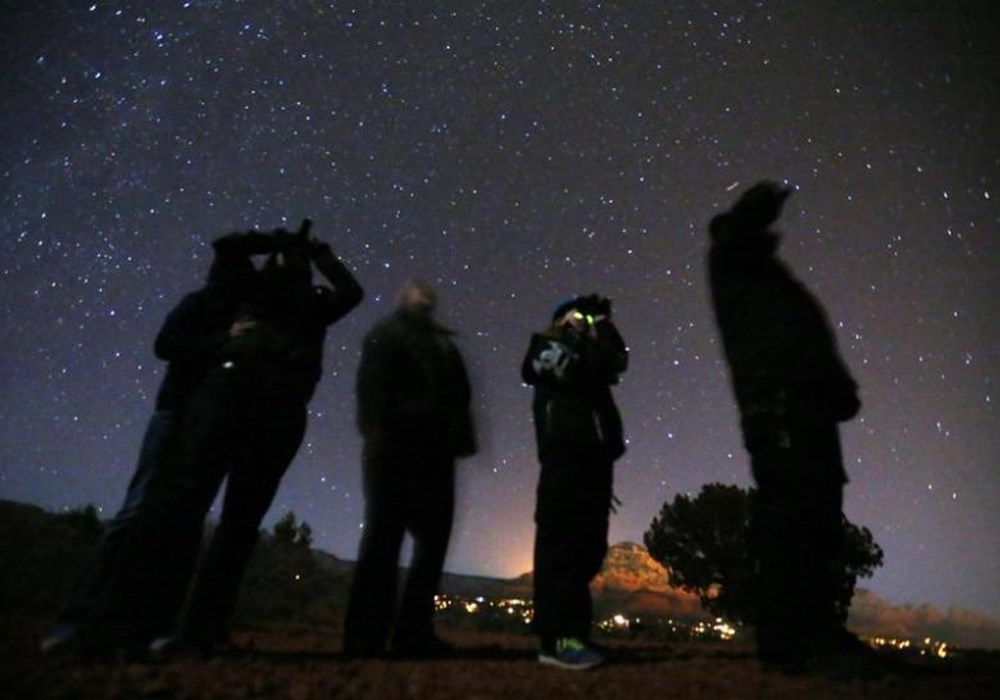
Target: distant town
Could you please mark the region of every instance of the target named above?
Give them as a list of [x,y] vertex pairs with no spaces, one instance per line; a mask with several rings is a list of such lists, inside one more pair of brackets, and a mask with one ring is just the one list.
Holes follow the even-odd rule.
[[[727,643],[749,633],[721,618],[694,620],[683,620],[678,618],[628,615],[624,613],[615,613],[596,620],[595,625],[602,635],[613,638],[658,638],[674,640],[699,640]],[[511,632],[528,632],[533,616],[533,606],[529,599],[503,597],[492,599],[486,596],[468,597],[442,594],[434,597],[437,614],[452,624],[472,626],[481,629],[493,629]],[[954,655],[955,651],[947,642],[926,637],[918,640],[879,636],[862,638],[873,648],[904,654],[944,660]]]

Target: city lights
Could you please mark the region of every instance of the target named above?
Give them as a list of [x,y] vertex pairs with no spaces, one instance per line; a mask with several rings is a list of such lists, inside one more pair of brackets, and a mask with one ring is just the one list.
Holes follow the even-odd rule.
[[457,612],[466,615],[477,615],[485,617],[498,617],[511,618],[527,624],[531,622],[533,615],[532,602],[516,598],[506,598],[492,600],[480,595],[474,598],[466,598],[444,594],[440,594],[435,597],[435,610],[439,613]]
[[951,658],[954,654],[948,643],[928,637],[916,642],[910,639],[875,636],[866,639],[867,643],[874,648],[911,653],[926,657],[932,657],[940,659]]
[[[697,620],[652,616],[639,616],[622,611],[609,613],[595,620],[595,631],[606,637],[630,638],[647,637],[729,643],[742,636],[742,628],[722,618]],[[511,598],[467,597],[442,594],[435,597],[435,608],[438,614],[458,616],[451,619],[468,620],[474,625],[514,631],[520,630],[527,632],[533,617],[533,605],[530,599]],[[942,660],[955,657],[955,649],[946,642],[928,637],[919,640],[882,636],[862,637],[865,643],[875,649]],[[752,639],[752,629],[747,633]]]

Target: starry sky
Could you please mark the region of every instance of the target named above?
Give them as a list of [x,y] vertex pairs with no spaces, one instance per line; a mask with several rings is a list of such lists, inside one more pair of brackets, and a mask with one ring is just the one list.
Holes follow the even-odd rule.
[[94,503],[109,517],[120,503],[164,367],[152,354],[152,340],[168,310],[207,275],[213,238],[229,231],[295,225],[305,216],[352,268],[367,292],[365,303],[328,333],[325,375],[311,405],[309,432],[265,523],[291,510],[314,527],[316,545],[346,559],[355,557],[363,511],[352,393],[361,339],[405,280],[416,275],[439,285],[442,321],[456,329],[474,381],[482,451],[460,466],[458,516],[447,568],[459,572],[511,577],[530,569],[536,471],[528,390],[517,373],[530,333],[544,327],[557,301],[594,290],[610,297],[631,352],[631,368],[616,391],[631,446],[617,467],[616,490],[623,503],[612,523],[611,541],[638,541],[664,502],[713,482],[751,485],[727,373],[711,315],[705,274],[706,223],[759,178],[786,180],[798,187],[782,220],[784,258],[825,305],[865,402],[862,416],[844,427],[847,517],[870,528],[886,553],[886,565],[862,585],[891,602],[958,606],[1000,618],[1000,432],[998,422],[1000,207],[1000,19],[991,2],[857,1],[497,2],[170,1],[64,2],[0,4],[0,233],[6,251],[0,259],[0,496],[58,509]]

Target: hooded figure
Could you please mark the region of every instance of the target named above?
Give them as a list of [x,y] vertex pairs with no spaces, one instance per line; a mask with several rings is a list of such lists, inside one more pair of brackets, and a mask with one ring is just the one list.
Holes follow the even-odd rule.
[[851,419],[860,408],[856,385],[839,354],[832,329],[820,304],[776,256],[780,238],[771,228],[792,190],[764,181],[744,193],[731,209],[711,220],[708,265],[713,308],[729,368],[757,492],[752,506],[750,539],[756,575],[754,594],[758,655],[766,663],[799,666],[852,645],[836,603],[843,574],[841,555],[843,534],[842,493],[846,479],[837,423]]

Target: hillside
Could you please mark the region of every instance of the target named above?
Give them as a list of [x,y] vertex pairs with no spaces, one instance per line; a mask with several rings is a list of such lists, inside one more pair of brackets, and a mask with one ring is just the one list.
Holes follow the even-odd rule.
[[669,571],[651,557],[645,547],[631,542],[622,542],[609,548],[602,570],[592,583],[591,587],[595,597],[595,606],[600,612],[619,613],[634,616],[693,618],[706,616],[696,595],[671,586]]
[[[6,562],[0,573],[0,599],[20,610],[52,611],[58,608],[99,534],[100,524],[93,511],[82,510],[63,513],[49,513],[36,506],[0,500],[0,561]],[[320,610],[335,611],[344,607],[354,564],[320,550],[281,545],[270,535],[263,536],[246,577],[240,605],[240,616],[248,620],[305,619]],[[703,615],[695,596],[670,587],[668,572],[650,557],[642,546],[626,542],[610,546],[603,570],[592,584],[597,612],[686,617]],[[530,572],[510,580],[447,573],[442,580],[441,592],[457,597],[531,598],[532,576]]]
[[[454,658],[430,663],[384,659],[351,662],[341,658],[341,614],[353,564],[327,554],[264,536],[246,581],[233,651],[211,659],[184,657],[160,662],[136,663],[39,656],[37,646],[98,532],[96,514],[85,511],[53,515],[33,506],[0,501],[0,688],[11,698],[353,698],[416,698],[432,700],[525,697],[585,697],[601,700],[629,697],[813,698],[927,700],[944,697],[955,700],[997,697],[1000,692],[1000,672],[995,655],[965,655],[943,662],[900,667],[873,681],[842,681],[825,676],[791,677],[764,670],[754,659],[748,638],[727,643],[615,635],[605,636],[609,664],[585,674],[567,674],[538,666],[535,641],[524,625],[489,626],[471,617],[456,625],[444,615],[439,632],[460,649]],[[670,588],[666,572],[638,545],[622,543],[611,548],[603,571],[594,584],[599,608],[656,612],[674,616],[694,609],[693,597]],[[444,580],[445,591],[457,596],[527,597],[532,583],[528,574],[509,580],[450,575]]]
[[[61,513],[47,512],[37,506],[0,500],[0,610],[52,616],[62,603],[99,534],[101,525],[94,510],[82,509]],[[329,620],[340,615],[345,605],[354,563],[319,550],[285,546],[266,533],[257,548],[241,593],[239,620],[247,625],[265,621]],[[670,586],[669,572],[656,562],[641,545],[625,541],[610,547],[604,567],[592,584],[597,618],[605,618],[620,614],[630,617],[695,619],[706,617],[695,595]],[[963,647],[1000,649],[1000,623],[991,617],[954,607],[943,611],[927,605],[894,605],[858,588],[847,625],[859,634],[920,640],[929,637]],[[442,592],[456,597],[530,600],[533,580],[530,572],[509,580],[447,573],[442,580]]]

